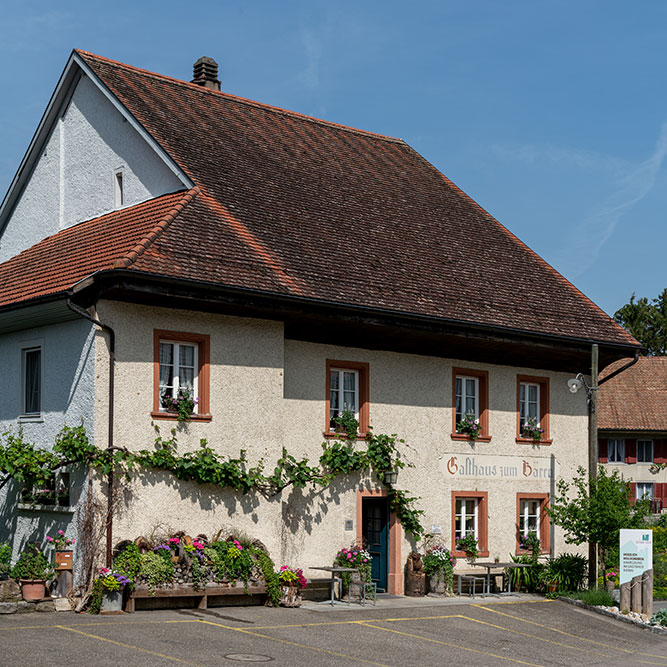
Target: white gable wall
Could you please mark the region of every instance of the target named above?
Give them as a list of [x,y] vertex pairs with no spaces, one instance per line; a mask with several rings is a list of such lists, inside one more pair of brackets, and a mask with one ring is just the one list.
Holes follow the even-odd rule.
[[48,141],[0,237],[0,263],[62,229],[114,210],[114,174],[119,168],[123,170],[124,208],[183,188],[183,184],[155,152],[113,106],[91,80],[84,74],[77,85],[69,105],[54,126]]

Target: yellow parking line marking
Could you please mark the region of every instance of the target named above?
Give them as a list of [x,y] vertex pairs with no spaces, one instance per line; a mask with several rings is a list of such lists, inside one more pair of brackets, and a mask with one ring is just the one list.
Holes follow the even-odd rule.
[[[229,630],[263,638],[273,641],[314,651],[324,653],[356,662],[373,665],[377,667],[389,667],[388,665],[345,654],[300,643],[289,640],[285,640],[261,633],[246,629],[233,627],[200,619],[199,622]],[[286,627],[284,626],[276,626],[279,627]]]
[[[605,657],[616,657],[611,653],[607,653],[600,651],[583,649],[572,645],[544,638],[539,636],[521,632],[517,630],[515,630],[469,617],[462,616],[467,620],[485,625],[510,633],[515,634],[537,640],[574,650],[579,652],[588,653]],[[656,663],[648,662],[644,664],[654,664],[659,665],[662,663]]]
[[[259,626],[253,627],[253,630],[261,630],[287,628],[299,628],[323,626],[345,625],[362,624],[368,621],[363,620],[354,620],[312,623],[292,624],[264,626]],[[466,618],[460,615],[443,615],[441,616],[411,617],[391,619],[377,619],[373,622],[398,621],[423,620],[433,620],[451,618]]]
[[196,663],[187,661],[171,656],[132,645],[126,644],[121,642],[96,635],[91,634],[69,627],[58,625],[54,626],[50,626],[82,635],[86,637],[95,639],[118,646],[135,650],[139,652],[158,657],[168,660],[196,667],[201,667]]
[[667,656],[654,654],[638,651],[633,651],[625,648],[603,643],[583,637],[555,628],[551,626],[515,616],[490,608],[475,604],[474,606],[480,609],[506,616],[515,620],[550,630],[557,633],[600,646],[617,651],[621,651],[630,654],[637,653],[644,656],[658,658],[667,661]]
[[470,652],[492,657],[499,659],[533,667],[545,667],[542,665],[537,665],[536,663],[532,663],[487,652],[443,641],[417,635],[379,626],[377,626],[367,622],[361,622],[360,624],[368,627],[389,632],[408,637],[451,647]]

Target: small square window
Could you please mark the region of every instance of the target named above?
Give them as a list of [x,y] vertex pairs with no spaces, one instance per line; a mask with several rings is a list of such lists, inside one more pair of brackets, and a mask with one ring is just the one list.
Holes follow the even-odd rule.
[[652,500],[654,497],[654,484],[652,483],[636,482],[636,496],[637,500],[646,499]]
[[26,504],[64,507],[70,507],[70,476],[69,472],[63,471],[56,471],[47,479],[42,483],[25,486],[21,492],[21,501]]

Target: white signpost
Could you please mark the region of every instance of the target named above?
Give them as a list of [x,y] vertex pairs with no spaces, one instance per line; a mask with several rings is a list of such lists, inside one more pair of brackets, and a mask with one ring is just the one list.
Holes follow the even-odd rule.
[[622,610],[627,609],[650,615],[652,611],[652,540],[653,532],[649,529],[620,529],[620,573],[621,595],[620,605]]

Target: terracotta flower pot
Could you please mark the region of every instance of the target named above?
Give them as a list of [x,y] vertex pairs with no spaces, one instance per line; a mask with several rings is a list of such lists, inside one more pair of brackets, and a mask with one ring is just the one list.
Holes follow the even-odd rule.
[[45,597],[45,580],[28,580],[20,579],[21,588],[21,592],[24,600],[30,602],[38,601]]

